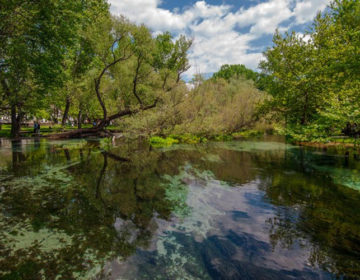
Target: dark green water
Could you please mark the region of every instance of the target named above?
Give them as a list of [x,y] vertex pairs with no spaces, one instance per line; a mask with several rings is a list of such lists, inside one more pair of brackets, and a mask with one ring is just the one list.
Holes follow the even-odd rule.
[[1,141],[0,149],[0,279],[337,279],[360,279],[360,161],[351,157],[296,147],[269,140],[243,141],[185,146],[175,146],[165,149],[153,149],[141,142],[118,143],[113,146],[103,142],[79,140],[58,142],[29,140],[17,142]]

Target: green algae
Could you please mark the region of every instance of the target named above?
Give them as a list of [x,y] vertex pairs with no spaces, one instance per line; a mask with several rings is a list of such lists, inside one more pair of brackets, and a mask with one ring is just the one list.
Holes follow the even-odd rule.
[[188,187],[183,183],[183,179],[188,175],[184,172],[180,172],[180,174],[173,176],[168,175],[164,175],[163,178],[166,182],[164,184],[166,188],[166,199],[170,201],[174,205],[173,210],[173,214],[178,217],[183,218],[191,214],[191,209],[187,206],[186,202],[188,193]]
[[203,157],[202,158],[203,160],[212,162],[217,163],[221,163],[222,161],[221,157],[217,154],[207,154]]
[[214,143],[213,145],[214,147],[221,148],[234,151],[252,152],[255,151],[269,151],[274,152],[297,148],[298,147],[288,144],[279,142],[263,141],[233,141],[231,142]]
[[355,169],[351,169],[339,168],[327,166],[312,165],[312,167],[319,171],[329,175],[333,180],[335,184],[337,184],[345,186],[351,188],[355,190],[360,191],[360,170]]
[[13,179],[5,178],[4,180],[7,187],[24,189],[28,189],[33,194],[39,191],[43,190],[44,187],[47,187],[59,189],[66,189],[71,186],[73,179],[66,170],[70,167],[78,164],[78,162],[73,162],[68,164],[54,166],[44,165],[41,173],[35,176],[11,177],[9,177]]
[[[157,254],[156,258],[158,262],[162,264],[162,275],[156,274],[153,279],[182,279],[186,280],[197,279],[211,279],[199,258],[195,258],[193,254],[183,245],[179,241],[175,236],[169,234],[160,236],[157,242]],[[196,267],[196,274],[190,272],[188,267]]]
[[82,139],[78,140],[78,139],[76,140],[65,141],[57,142],[57,144],[55,146],[56,148],[72,150],[81,149],[83,149],[88,143],[86,140]]

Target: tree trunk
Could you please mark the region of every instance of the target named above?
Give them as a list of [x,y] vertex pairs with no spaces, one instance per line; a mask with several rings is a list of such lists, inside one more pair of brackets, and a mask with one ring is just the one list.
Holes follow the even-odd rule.
[[64,112],[62,120],[62,126],[65,126],[66,122],[66,121],[68,118],[68,114],[70,107],[70,98],[68,95],[66,98],[66,103]]
[[14,138],[18,138],[20,134],[21,122],[21,114],[19,113],[18,117],[17,114],[16,105],[12,105],[11,108],[11,137]]
[[55,107],[53,113],[53,120],[54,124],[58,124],[58,116],[59,112],[58,108]]
[[305,100],[303,108],[303,114],[301,120],[301,125],[306,125],[307,121],[307,117],[308,103],[308,92],[305,92]]
[[82,111],[83,110],[79,109],[78,116],[78,129],[81,129],[82,125]]
[[68,149],[64,149],[64,153],[67,160],[67,161],[71,161],[71,159],[70,154]]

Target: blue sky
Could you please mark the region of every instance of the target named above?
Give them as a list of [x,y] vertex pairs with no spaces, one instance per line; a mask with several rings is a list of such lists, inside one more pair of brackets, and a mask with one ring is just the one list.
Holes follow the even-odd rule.
[[207,74],[215,72],[224,64],[244,64],[248,67],[256,70],[259,62],[263,58],[262,52],[272,44],[272,36],[277,27],[282,32],[294,30],[300,34],[304,32],[318,12],[324,10],[329,3],[329,0],[208,0],[204,1],[186,0],[109,0],[112,14],[127,16],[133,22],[146,24],[155,34],[169,30],[175,36],[184,34],[194,39],[193,45],[189,53],[190,62],[192,66],[185,76],[188,80],[194,73],[202,73]]

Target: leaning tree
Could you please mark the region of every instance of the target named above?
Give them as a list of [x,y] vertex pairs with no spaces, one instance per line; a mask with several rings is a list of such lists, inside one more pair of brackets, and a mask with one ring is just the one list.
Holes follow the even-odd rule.
[[55,135],[53,136],[66,138],[97,134],[96,135],[108,134],[106,128],[112,121],[154,108],[161,100],[161,96],[172,90],[181,80],[181,76],[189,67],[187,52],[193,42],[182,35],[176,40],[168,33],[161,34],[154,38],[148,28],[143,25],[139,26],[131,23],[123,17],[114,17],[103,22],[94,35],[94,48],[96,52],[96,62],[90,74],[95,72],[93,79],[93,96],[97,101],[101,110],[101,117],[96,126],[90,129],[80,129]]

